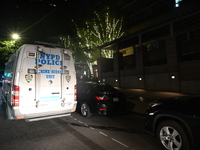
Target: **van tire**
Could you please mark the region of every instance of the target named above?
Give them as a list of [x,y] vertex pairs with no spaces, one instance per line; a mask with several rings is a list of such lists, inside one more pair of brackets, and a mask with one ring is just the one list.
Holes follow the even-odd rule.
[[6,108],[5,112],[6,110],[6,119],[11,120],[13,120],[14,119],[11,113],[11,111],[7,103],[6,102],[5,108]]
[[89,106],[86,102],[83,102],[80,107],[80,111],[81,115],[87,118],[91,117],[92,116],[92,112],[91,114]]

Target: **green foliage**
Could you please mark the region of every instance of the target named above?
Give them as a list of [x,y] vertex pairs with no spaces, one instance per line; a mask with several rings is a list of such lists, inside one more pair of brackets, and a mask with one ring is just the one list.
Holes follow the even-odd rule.
[[5,65],[4,67],[5,62],[7,62],[9,58],[21,45],[19,41],[12,40],[8,41],[3,40],[1,41],[0,39],[0,57],[1,55],[0,64],[0,68],[1,70],[4,69]]
[[[110,12],[109,8],[107,8],[105,12],[100,14],[101,13],[94,12],[94,17],[91,18],[80,25],[79,26],[73,21],[75,25],[75,34],[72,36],[69,35],[61,38],[62,41],[66,48],[68,48],[73,51],[75,58],[76,61],[88,62],[92,62],[98,59],[96,58],[99,57],[99,53],[97,47],[114,40],[119,38],[123,36],[124,34],[122,27],[123,19],[121,18],[113,17]],[[101,55],[107,58],[111,58],[113,54],[113,51],[101,51],[103,52]]]

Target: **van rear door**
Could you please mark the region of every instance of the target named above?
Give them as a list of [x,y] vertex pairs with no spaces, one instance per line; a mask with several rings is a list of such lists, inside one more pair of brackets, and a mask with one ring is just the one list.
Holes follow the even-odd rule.
[[[20,91],[21,98],[20,101],[20,113],[25,114],[43,113],[59,111],[66,110],[66,112],[70,112],[73,107],[74,97],[73,93],[74,89],[73,85],[74,85],[76,81],[70,85],[66,85],[68,84],[66,80],[67,76],[65,73],[68,72],[66,69],[67,68],[66,61],[64,58],[63,50],[59,48],[53,48],[41,46],[38,46],[36,52],[34,48],[27,47],[25,56],[22,63],[22,67]],[[65,98],[67,95],[71,95],[67,99]],[[67,93],[66,88],[70,89]],[[69,76],[69,81],[72,78]]]
[[61,104],[60,99],[61,99],[61,95],[62,79],[61,81],[62,73],[62,69],[61,71],[62,66],[62,62],[61,58],[62,58],[60,49],[50,48],[45,47],[41,52],[38,52],[37,56],[39,56],[37,59],[37,70],[35,71],[39,72],[36,75],[36,102],[35,106],[39,112],[43,112],[57,110],[61,108]]

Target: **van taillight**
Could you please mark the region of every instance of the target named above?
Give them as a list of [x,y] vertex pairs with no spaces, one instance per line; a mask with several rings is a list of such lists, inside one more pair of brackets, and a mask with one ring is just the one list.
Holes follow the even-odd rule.
[[75,84],[74,89],[74,101],[77,101],[77,86]]
[[12,101],[12,105],[15,106],[19,106],[19,95],[20,87],[15,85],[14,84],[13,91],[12,99],[13,97]]

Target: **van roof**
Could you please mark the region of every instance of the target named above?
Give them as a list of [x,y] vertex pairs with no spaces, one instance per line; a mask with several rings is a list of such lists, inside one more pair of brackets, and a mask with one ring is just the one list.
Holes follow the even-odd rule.
[[60,48],[64,48],[64,45],[62,44],[51,43],[45,42],[35,41],[36,44],[38,44],[42,45],[46,47],[51,47],[56,48],[56,47]]

